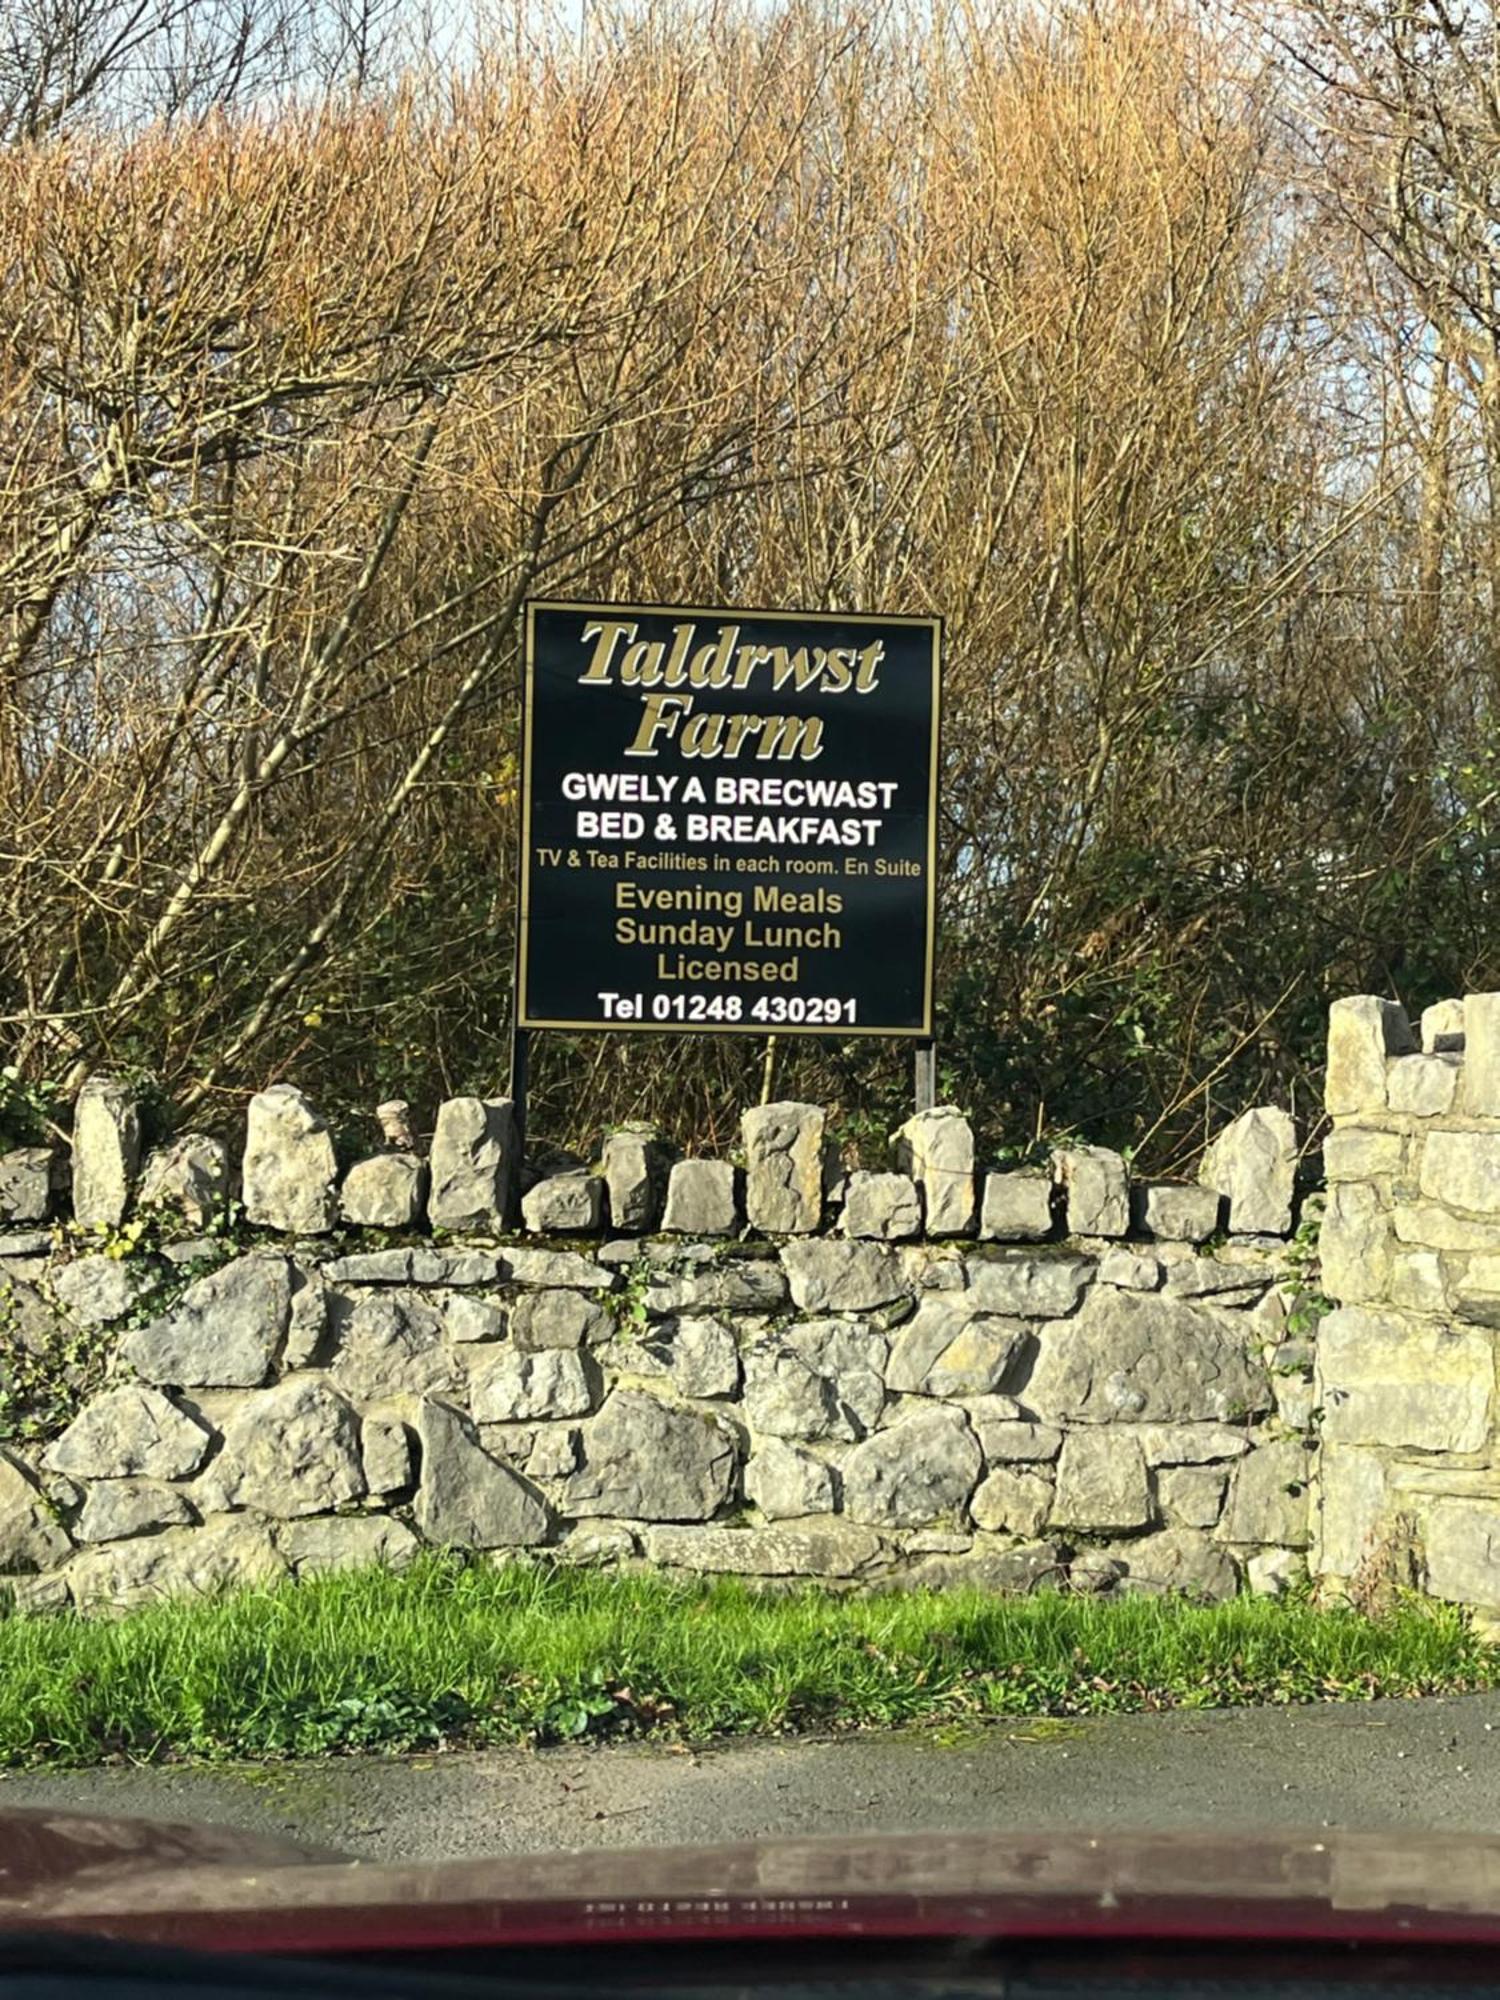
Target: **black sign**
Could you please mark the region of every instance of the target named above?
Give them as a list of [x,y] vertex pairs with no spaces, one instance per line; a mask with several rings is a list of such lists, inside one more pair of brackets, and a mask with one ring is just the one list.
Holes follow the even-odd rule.
[[519,942],[519,1025],[534,1028],[911,1035],[931,1034],[940,627],[936,619],[532,602],[528,604]]

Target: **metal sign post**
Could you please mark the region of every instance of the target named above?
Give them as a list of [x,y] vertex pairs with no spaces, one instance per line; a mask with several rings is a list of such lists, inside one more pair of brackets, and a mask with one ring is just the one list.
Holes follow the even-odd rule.
[[919,1113],[933,1109],[936,1101],[936,1084],[935,1043],[930,1039],[917,1044],[914,1054],[914,1109]]

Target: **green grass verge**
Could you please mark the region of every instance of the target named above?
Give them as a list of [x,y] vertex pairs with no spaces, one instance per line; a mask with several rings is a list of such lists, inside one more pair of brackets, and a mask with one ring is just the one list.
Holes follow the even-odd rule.
[[497,1568],[428,1556],[400,1575],[372,1569],[201,1602],[160,1604],[109,1624],[64,1616],[0,1618],[0,1764],[86,1764],[112,1758],[310,1756],[348,1750],[552,1741],[622,1732],[690,1738],[1250,1702],[1286,1703],[1475,1690],[1500,1684],[1500,1650],[1481,1643],[1457,1610],[1412,1602],[1380,1620],[1249,1598],[1210,1608],[1138,1596],[1115,1602],[1053,1594],[1007,1600],[970,1592],[844,1597],[813,1591],[764,1595],[733,1581],[689,1585],[654,1575],[615,1576],[526,1564]]

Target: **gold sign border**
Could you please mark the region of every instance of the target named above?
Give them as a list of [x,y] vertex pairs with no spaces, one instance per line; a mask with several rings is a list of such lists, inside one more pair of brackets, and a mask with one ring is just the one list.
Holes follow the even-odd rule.
[[[713,1034],[763,1037],[770,1034],[818,1037],[928,1040],[933,1036],[933,997],[936,951],[936,875],[937,805],[941,736],[943,619],[939,617],[820,610],[812,611],[733,606],[706,607],[643,603],[606,603],[541,597],[524,601],[525,633],[522,684],[522,813],[520,830],[517,935],[514,1000],[516,1025],[519,1029],[603,1033]],[[524,1013],[530,904],[532,729],[534,712],[535,614],[544,611],[578,612],[590,615],[663,616],[724,621],[738,618],[790,622],[861,623],[927,629],[931,639],[931,704],[926,876],[926,948],[923,987],[923,1024],[915,1027],[840,1027],[836,1025],[759,1024],[748,1028],[741,1024],[634,1021],[576,1021],[537,1017]]]

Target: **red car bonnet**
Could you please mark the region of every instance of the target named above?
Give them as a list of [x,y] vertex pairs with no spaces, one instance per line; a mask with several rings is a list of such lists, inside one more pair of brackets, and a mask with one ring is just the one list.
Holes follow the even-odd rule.
[[225,1951],[308,1953],[517,1944],[723,1939],[957,1938],[1431,1942],[1500,1946],[1500,1838],[1329,1833],[1313,1836],[1199,1834],[1003,1835],[790,1839],[717,1847],[599,1850],[414,1866],[343,1860],[229,1830],[33,1811],[0,1814],[0,1931],[60,1929]]

